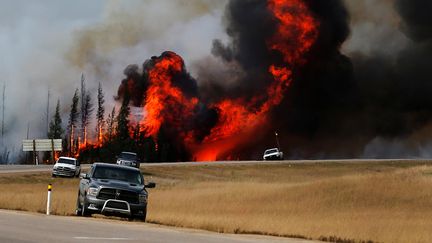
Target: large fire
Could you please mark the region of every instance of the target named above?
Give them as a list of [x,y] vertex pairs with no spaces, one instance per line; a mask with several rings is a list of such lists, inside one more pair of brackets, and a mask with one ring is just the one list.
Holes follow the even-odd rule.
[[[140,127],[146,134],[148,136],[156,137],[162,124],[165,122],[169,122],[171,126],[177,127],[179,132],[187,130],[183,127],[187,122],[187,120],[191,120],[195,109],[198,103],[198,99],[194,97],[190,98],[185,96],[179,87],[174,86],[173,76],[174,76],[182,72],[184,68],[184,63],[181,57],[172,52],[165,52],[165,55],[161,58],[155,61],[153,68],[149,72],[148,76],[149,83],[149,87],[146,93],[146,99],[144,109],[146,116],[140,123]],[[182,138],[186,136],[186,134],[182,134]]]
[[[277,51],[284,55],[284,66],[270,65],[269,70],[274,79],[269,85],[265,94],[265,98],[263,103],[256,103],[263,100],[263,97],[256,97],[248,102],[241,99],[233,100],[228,99],[214,105],[220,112],[219,122],[212,130],[210,135],[204,139],[202,147],[198,146],[195,152],[197,156],[197,161],[213,161],[218,159],[218,155],[225,153],[236,146],[240,141],[233,136],[244,136],[253,132],[261,125],[266,122],[268,112],[274,106],[279,104],[283,98],[286,88],[290,85],[292,73],[290,67],[301,64],[303,55],[307,52],[315,41],[318,35],[317,27],[318,23],[314,20],[309,11],[303,2],[299,0],[268,0],[268,8],[278,21],[277,31],[274,35],[267,43],[269,49]],[[223,146],[216,146],[221,141],[225,141]],[[215,142],[214,146],[208,145]]]
[[[229,152],[241,143],[252,137],[259,127],[267,123],[268,115],[273,107],[280,104],[292,80],[292,68],[303,63],[305,54],[316,41],[318,34],[318,23],[302,0],[268,0],[267,7],[277,24],[275,34],[266,42],[269,52],[278,52],[282,57],[282,62],[272,64],[267,68],[273,79],[268,81],[267,89],[255,97],[247,99],[241,97],[234,99],[224,99],[214,104],[204,104],[207,108],[217,111],[217,121],[204,138],[198,138],[197,133],[191,125],[203,104],[197,96],[187,95],[176,82],[176,76],[186,71],[181,57],[172,52],[166,52],[158,58],[154,59],[152,66],[148,71],[148,85],[143,103],[144,117],[138,122],[141,132],[154,139],[157,145],[157,135],[164,124],[176,132],[177,137],[184,142],[185,147],[190,150],[195,161],[212,161],[228,158]],[[99,142],[102,135],[99,133]]]

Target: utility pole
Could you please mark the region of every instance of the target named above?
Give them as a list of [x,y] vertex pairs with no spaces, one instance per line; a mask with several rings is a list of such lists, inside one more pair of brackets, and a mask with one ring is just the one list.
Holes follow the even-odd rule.
[[[27,135],[26,133],[27,137],[26,135],[27,141],[29,138],[30,126],[30,122],[28,122],[27,127]],[[26,153],[26,163],[28,163],[28,153]]]
[[48,87],[47,99],[47,103],[46,118],[46,123],[47,129],[46,134],[48,134],[49,130],[49,115],[50,99],[50,90]]
[[278,137],[278,134],[275,130],[275,136],[277,145],[279,152],[281,150]]
[[28,122],[27,127],[27,134],[26,138],[29,139],[30,126],[30,122]]
[[3,97],[2,101],[3,99],[2,104],[2,145],[3,145],[4,129],[4,115],[5,103],[6,87],[6,83],[4,83],[3,86]]

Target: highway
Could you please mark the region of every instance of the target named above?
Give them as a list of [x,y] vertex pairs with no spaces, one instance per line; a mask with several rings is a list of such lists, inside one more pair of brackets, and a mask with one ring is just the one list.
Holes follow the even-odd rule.
[[[339,160],[293,160],[271,161],[227,161],[205,162],[186,162],[164,163],[141,163],[141,168],[149,167],[168,166],[185,166],[220,165],[229,164],[233,165],[262,164],[304,164],[327,163],[364,163],[387,162],[419,162],[427,164],[432,163],[432,160],[428,159],[382,159],[378,160],[372,159],[343,159]],[[15,165],[0,165],[0,174],[9,173],[16,173],[39,172],[51,172],[53,165]],[[88,164],[82,164],[82,169],[86,170],[91,166]]]
[[24,243],[39,242],[54,242],[58,243],[69,242],[140,242],[163,243],[167,242],[186,243],[200,243],[204,242],[215,243],[279,243],[309,243],[313,241],[275,237],[252,235],[245,235],[223,234],[197,230],[161,226],[139,222],[132,222],[108,219],[55,216],[48,216],[40,214],[0,210],[0,242]]
[[[256,243],[261,242],[280,243],[284,242],[291,243],[300,243],[315,242],[306,240],[254,235],[244,235],[222,234],[200,230],[177,228],[139,222],[130,222],[123,220],[116,220],[105,218],[90,218],[55,216],[48,216],[41,214],[3,210],[0,210],[0,242],[58,242],[176,242],[199,243],[203,242],[218,243],[226,242],[241,243]],[[177,163],[141,164],[141,168],[157,166],[195,166],[204,165],[208,166],[226,164],[273,164],[286,163],[290,164],[323,163],[358,163],[389,162],[402,161],[411,162],[431,163],[431,160],[318,160],[303,160],[301,161],[248,161],[199,163],[195,162]],[[49,173],[52,169],[52,165],[0,165],[0,174],[11,173]],[[81,165],[84,170],[88,169],[90,165]]]

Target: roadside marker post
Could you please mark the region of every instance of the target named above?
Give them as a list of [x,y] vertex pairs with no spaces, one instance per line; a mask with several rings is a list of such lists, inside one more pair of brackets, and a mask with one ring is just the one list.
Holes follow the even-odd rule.
[[49,184],[48,187],[47,203],[47,207],[46,214],[49,215],[50,215],[50,208],[51,202],[51,198],[52,184]]

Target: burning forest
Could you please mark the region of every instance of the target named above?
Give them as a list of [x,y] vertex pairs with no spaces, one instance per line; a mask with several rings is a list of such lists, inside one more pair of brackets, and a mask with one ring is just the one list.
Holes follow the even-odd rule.
[[[132,118],[128,126],[129,136],[122,139],[150,139],[154,142],[155,150],[160,149],[164,139],[160,140],[161,135],[178,156],[173,160],[210,161],[239,158],[235,151],[240,151],[260,133],[269,132],[269,115],[273,108],[281,103],[292,81],[295,69],[305,63],[307,53],[317,39],[319,23],[313,16],[306,3],[299,0],[276,1],[272,0],[264,3],[259,1],[247,3],[248,7],[257,8],[259,12],[254,21],[267,23],[262,27],[271,30],[260,41],[266,56],[265,63],[256,70],[262,78],[263,89],[247,96],[229,97],[221,97],[214,101],[208,101],[207,97],[201,96],[197,82],[188,72],[182,57],[173,52],[167,51],[146,61],[143,65],[141,74],[137,65],[130,65],[125,71],[126,78],[119,87],[117,99],[125,104],[143,109],[141,119]],[[242,48],[232,46],[232,50],[215,40],[215,53],[217,48],[222,49],[226,52]],[[236,8],[238,4],[244,4],[234,0],[231,7]],[[238,37],[233,36],[233,45]]]
[[[90,74],[90,80],[109,80],[99,83],[96,103],[93,95],[96,87],[86,88],[85,76],[67,109],[60,109],[55,127],[65,142],[65,153],[91,161],[99,160],[112,161],[120,151],[136,151],[143,161],[205,161],[259,159],[265,149],[276,146],[274,134],[279,133],[280,145],[287,158],[390,158],[429,157],[432,144],[432,104],[429,93],[431,63],[427,60],[432,50],[431,24],[428,11],[432,6],[423,6],[420,0],[391,0],[380,2],[358,2],[339,0],[229,0],[219,3],[195,0],[203,4],[183,6],[179,0],[165,4],[158,1],[151,2],[135,13],[132,8],[129,15],[116,14],[117,8],[104,24],[77,32],[66,61]],[[148,24],[160,14],[154,15],[160,4],[180,11],[156,24]],[[223,27],[213,35],[207,33],[205,27],[212,24]],[[202,43],[201,34],[211,36],[206,43]],[[62,126],[60,117],[68,120],[67,126]],[[106,96],[101,87],[109,91]],[[213,22],[216,17],[222,22]]]

